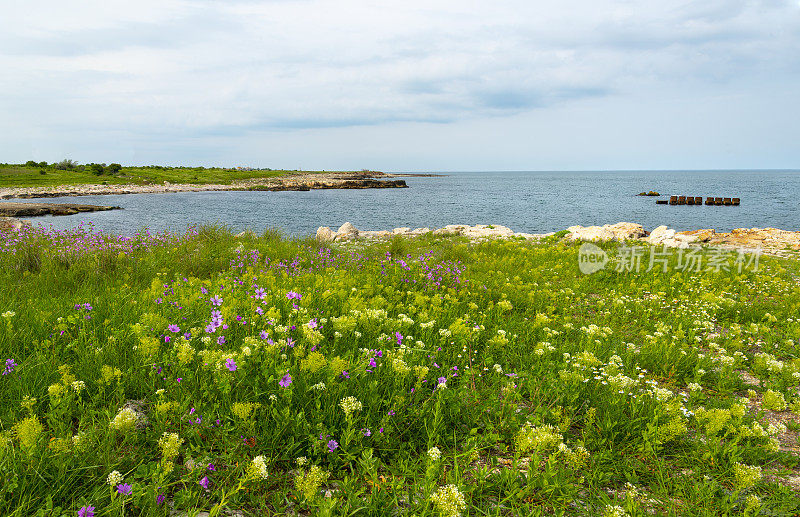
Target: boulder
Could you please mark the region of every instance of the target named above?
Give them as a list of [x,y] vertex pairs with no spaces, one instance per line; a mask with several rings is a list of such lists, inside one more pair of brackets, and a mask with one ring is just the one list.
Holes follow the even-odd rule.
[[682,236],[691,236],[695,238],[686,242],[707,242],[713,238],[715,234],[715,229],[698,229],[700,230],[676,232],[676,238],[682,239],[681,235]]
[[800,232],[782,230],[774,228],[737,228],[728,233],[717,233],[712,237],[711,242],[739,246],[778,248],[796,247],[800,242]]
[[649,235],[645,240],[653,245],[663,244],[664,241],[673,239],[676,233],[674,229],[669,229],[666,225],[661,225],[652,230]]
[[569,233],[566,237],[567,240],[574,241],[605,241],[616,240],[621,241],[643,237],[646,233],[641,225],[634,223],[624,222],[620,222],[612,225],[594,226],[585,227],[578,225],[572,226],[567,229]]
[[463,235],[465,230],[469,226],[461,225],[448,225],[444,227],[434,230],[433,233],[435,235]]
[[477,225],[473,226],[468,226],[464,228],[463,234],[468,237],[473,238],[504,237],[509,237],[514,235],[514,232],[507,227],[498,225]]
[[405,234],[410,232],[410,228],[406,227],[402,227],[398,228],[394,228],[392,231],[393,234]]
[[336,235],[338,236],[353,235],[353,234],[357,235],[358,231],[351,222],[346,222],[337,230]]
[[579,225],[568,227],[566,231],[570,232],[566,237],[567,240],[572,241],[605,241],[614,240],[615,237],[613,232],[604,227],[594,226],[584,227]]
[[614,235],[616,240],[620,240],[620,241],[632,239],[637,239],[645,236],[646,233],[641,224],[626,222],[621,222],[611,225],[605,225],[604,227],[611,231]]
[[556,232],[552,232],[541,234],[533,234],[520,232],[515,234],[516,237],[521,237],[528,240],[539,240],[548,237],[553,236]]
[[350,222],[346,222],[338,229],[334,237],[334,240],[339,241],[346,241],[354,239],[359,236],[359,232]]
[[395,234],[392,232],[385,230],[381,231],[359,231],[358,236],[360,237],[377,239],[382,238],[387,238]]
[[26,221],[10,217],[0,217],[0,231],[18,231],[26,226],[30,226],[30,223]]
[[334,232],[328,227],[319,227],[316,233],[316,239],[320,242],[330,242],[334,240],[335,236]]

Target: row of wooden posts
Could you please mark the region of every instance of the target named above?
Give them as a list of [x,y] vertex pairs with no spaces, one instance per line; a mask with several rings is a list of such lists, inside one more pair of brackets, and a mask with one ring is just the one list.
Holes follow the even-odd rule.
[[[656,204],[683,205],[703,205],[703,197],[685,196],[670,196],[669,201],[665,200],[657,200]],[[740,198],[707,197],[706,198],[705,204],[711,206],[740,206]]]

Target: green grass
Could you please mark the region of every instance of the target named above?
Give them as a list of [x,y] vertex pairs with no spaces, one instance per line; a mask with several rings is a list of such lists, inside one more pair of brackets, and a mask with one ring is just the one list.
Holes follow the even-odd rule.
[[[58,170],[52,165],[45,167],[30,167],[22,165],[0,165],[0,188],[95,184],[107,184],[111,185],[128,184],[148,185],[153,184],[162,184],[166,181],[173,183],[198,184],[230,184],[235,181],[255,179],[268,179],[299,171],[275,170],[263,170],[243,171],[225,168],[181,167],[124,167],[117,173],[104,172],[98,175],[91,171],[88,167],[80,166],[76,169],[68,170]],[[302,171],[307,174],[321,171]]]
[[[786,449],[797,436],[797,425],[769,426],[772,421],[798,421],[800,270],[797,262],[762,257],[758,269],[681,271],[674,253],[666,271],[603,271],[584,276],[578,269],[578,246],[559,241],[537,244],[516,240],[477,243],[450,237],[343,243],[327,249],[311,239],[290,240],[275,232],[237,238],[224,227],[201,227],[185,236],[139,236],[130,241],[78,232],[55,234],[39,231],[17,240],[0,240],[0,314],[0,360],[17,363],[0,381],[0,515],[75,515],[79,508],[92,504],[96,515],[169,515],[171,510],[221,512],[224,507],[248,515],[546,515],[794,515],[800,510],[797,495],[785,480],[800,468],[797,450]],[[122,495],[106,481],[114,470],[131,486],[132,495]],[[125,422],[124,406],[138,400],[134,421]],[[761,406],[764,397],[779,407],[781,396],[788,407],[778,412]],[[740,371],[761,381],[747,386]],[[622,249],[610,243],[602,248],[613,255]],[[263,457],[267,478],[258,468]]]

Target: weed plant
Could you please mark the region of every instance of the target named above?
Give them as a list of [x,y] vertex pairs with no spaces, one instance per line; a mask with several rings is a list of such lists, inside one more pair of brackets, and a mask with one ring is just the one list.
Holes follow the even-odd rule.
[[762,257],[758,270],[680,271],[674,254],[665,270],[580,273],[577,246],[554,240],[540,244],[517,240],[471,242],[452,236],[322,245],[311,239],[291,240],[274,231],[238,237],[222,226],[193,228],[181,235],[140,232],[132,238],[103,235],[83,227],[67,232],[33,229],[3,235],[0,244],[0,512],[3,516],[167,516],[175,512],[254,515],[793,515],[800,511],[797,494],[798,452],[800,289],[796,262]]

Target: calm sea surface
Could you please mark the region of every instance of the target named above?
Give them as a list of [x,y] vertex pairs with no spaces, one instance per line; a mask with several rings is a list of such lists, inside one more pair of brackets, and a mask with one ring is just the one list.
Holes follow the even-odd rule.
[[[536,233],[562,230],[574,224],[589,225],[626,221],[640,223],[648,230],[662,224],[681,230],[708,228],[725,231],[738,227],[773,227],[800,231],[800,170],[787,171],[689,171],[559,172],[458,172],[439,177],[407,177],[408,189],[322,190],[303,192],[213,192],[92,196],[43,200],[120,206],[125,210],[54,217],[31,218],[31,222],[60,229],[73,227],[82,222],[91,222],[98,231],[128,235],[139,229],[183,231],[189,224],[222,223],[237,231],[248,229],[259,232],[267,228],[278,228],[291,235],[312,235],[320,225],[336,228],[348,220],[361,230],[380,230],[398,227],[441,227],[448,224],[491,224],[507,226],[516,231]],[[655,205],[655,198],[634,196],[640,191],[657,190],[662,196],[677,195],[741,197],[740,207],[683,206]]]

